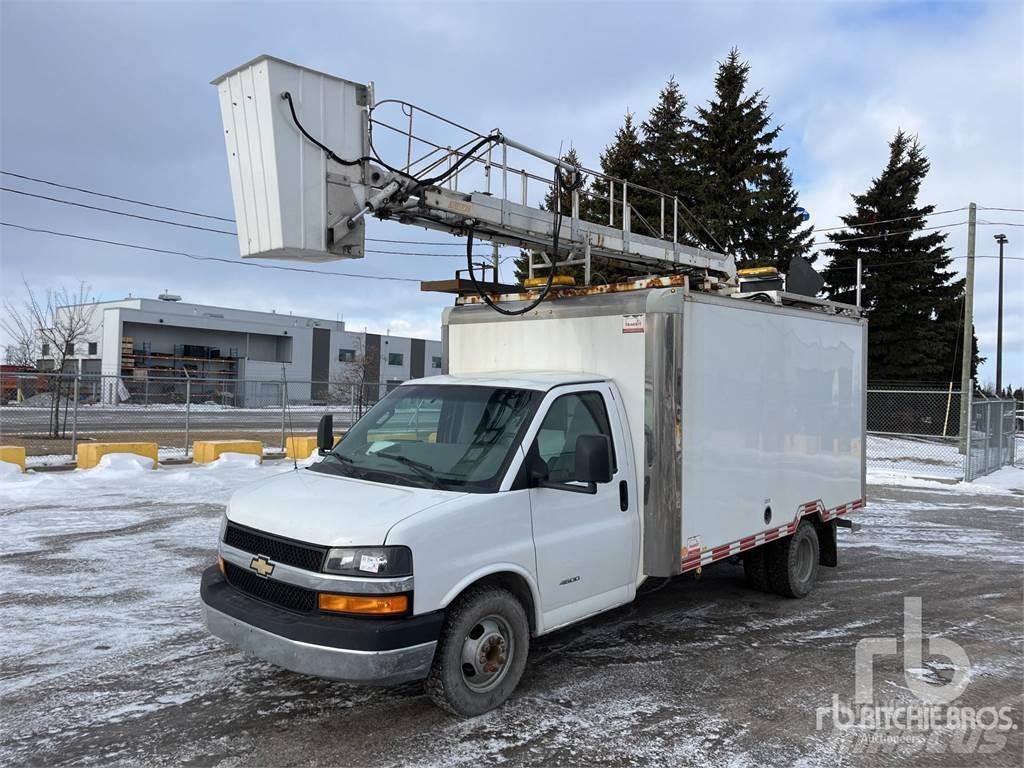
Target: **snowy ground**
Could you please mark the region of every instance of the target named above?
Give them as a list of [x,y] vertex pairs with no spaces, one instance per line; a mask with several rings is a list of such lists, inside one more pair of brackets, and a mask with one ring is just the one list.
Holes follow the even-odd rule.
[[[253,463],[239,458],[209,466],[144,469],[121,459],[99,470],[0,476],[0,516],[4,545],[0,559],[0,618],[5,632],[0,654],[0,752],[1,763],[260,765],[346,764],[353,765],[605,764],[876,765],[897,762],[924,765],[974,765],[981,755],[950,753],[950,738],[939,740],[946,752],[866,753],[846,733],[816,729],[815,709],[853,695],[854,647],[862,637],[900,635],[903,596],[922,596],[925,634],[939,633],[963,645],[972,663],[971,681],[960,702],[973,707],[1010,705],[1016,728],[998,750],[983,756],[987,765],[1020,765],[1024,655],[1024,470],[1007,468],[973,484],[951,484],[891,471],[870,474],[869,507],[859,515],[860,533],[841,532],[841,567],[823,570],[816,592],[800,602],[746,590],[738,567],[726,563],[665,583],[625,608],[534,642],[526,675],[515,697],[503,708],[470,722],[451,719],[429,705],[417,684],[389,690],[364,689],[305,678],[245,657],[205,634],[198,609],[198,575],[212,560],[221,506],[234,487],[291,468],[286,462]],[[898,700],[909,697],[899,660],[879,661],[875,679]]]

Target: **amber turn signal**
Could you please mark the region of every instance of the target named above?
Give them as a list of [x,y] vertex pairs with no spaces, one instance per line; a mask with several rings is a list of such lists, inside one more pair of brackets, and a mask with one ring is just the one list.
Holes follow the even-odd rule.
[[361,596],[326,593],[319,593],[318,602],[320,611],[368,615],[395,615],[407,612],[409,605],[408,596],[404,594],[392,595]]
[[223,557],[218,556],[218,566],[220,571],[222,575],[226,577],[226,573],[225,562]]

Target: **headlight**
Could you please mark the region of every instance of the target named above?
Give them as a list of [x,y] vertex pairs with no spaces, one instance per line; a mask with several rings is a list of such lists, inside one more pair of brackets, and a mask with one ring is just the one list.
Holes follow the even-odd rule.
[[218,536],[218,542],[223,542],[228,522],[226,512],[222,514],[220,528]]
[[335,548],[328,551],[324,572],[336,574],[366,577],[395,577],[412,575],[412,557],[410,548],[402,546],[390,547],[353,547]]

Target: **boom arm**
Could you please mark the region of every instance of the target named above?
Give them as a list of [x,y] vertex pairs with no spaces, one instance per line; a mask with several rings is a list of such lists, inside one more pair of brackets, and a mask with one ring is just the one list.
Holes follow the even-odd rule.
[[[471,230],[476,238],[546,253],[530,272],[565,264],[584,264],[589,278],[591,258],[597,256],[621,262],[640,271],[697,270],[727,282],[736,276],[733,257],[679,243],[678,224],[685,211],[675,198],[591,171],[586,171],[607,186],[608,222],[600,223],[580,218],[579,190],[572,191],[572,211],[551,212],[529,204],[527,190],[530,179],[550,184],[555,172],[578,179],[583,169],[509,139],[498,131],[481,135],[415,106],[400,103],[409,120],[408,132],[373,119],[373,88],[272,58],[265,55],[217,79],[242,256],[318,261],[362,257],[367,214],[462,236]],[[455,150],[413,135],[413,115],[418,111],[471,135],[471,139]],[[409,147],[404,169],[388,165],[372,150],[373,126],[403,133]],[[632,232],[634,209],[629,201],[641,194],[660,203],[660,217],[650,236]],[[508,150],[523,153],[551,168],[548,179],[509,165]],[[458,191],[459,180],[481,175],[486,188],[468,192]],[[434,148],[418,161],[411,158],[414,141]],[[508,180],[519,176],[520,201],[510,200]],[[494,172],[501,173],[501,190],[491,190]]]

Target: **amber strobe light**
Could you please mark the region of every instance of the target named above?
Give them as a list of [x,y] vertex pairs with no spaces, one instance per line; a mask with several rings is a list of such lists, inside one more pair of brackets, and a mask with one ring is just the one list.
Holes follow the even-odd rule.
[[404,614],[408,609],[408,596],[404,594],[392,595],[360,596],[325,593],[320,593],[318,603],[321,611],[355,614],[374,615],[385,615]]

